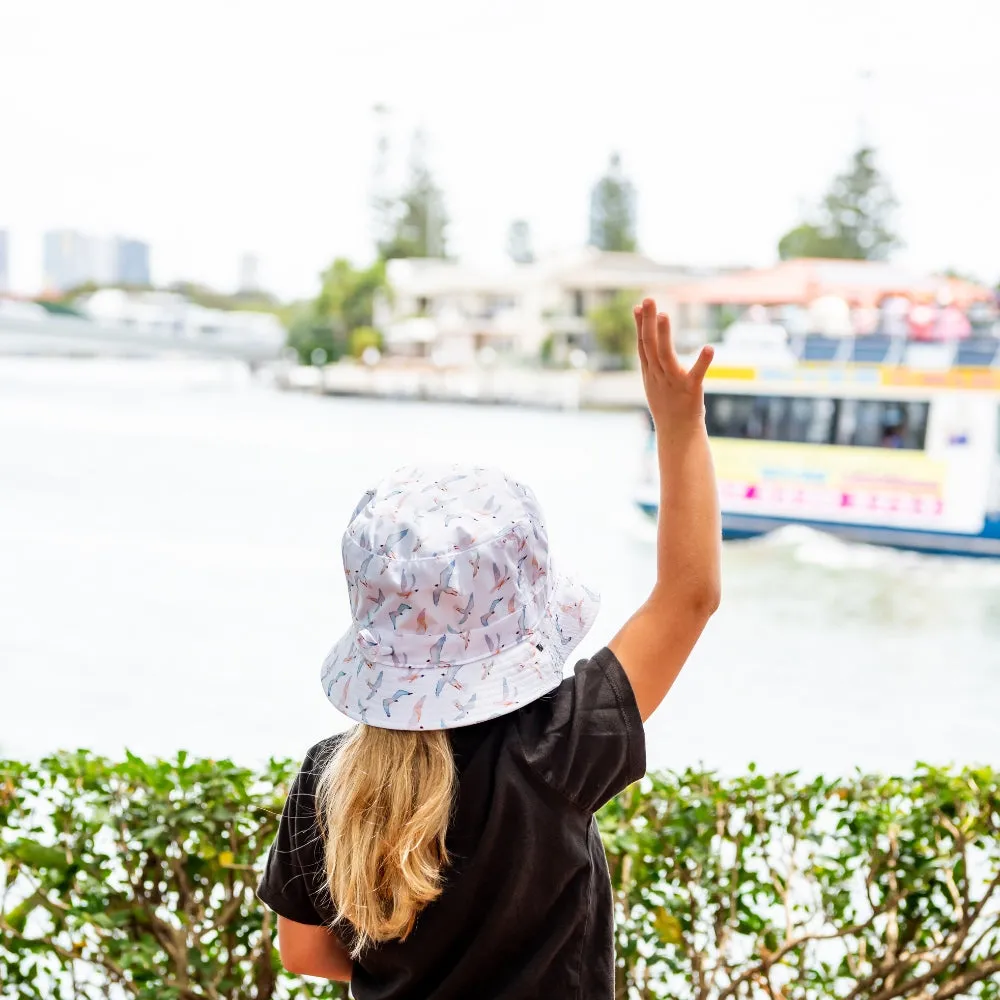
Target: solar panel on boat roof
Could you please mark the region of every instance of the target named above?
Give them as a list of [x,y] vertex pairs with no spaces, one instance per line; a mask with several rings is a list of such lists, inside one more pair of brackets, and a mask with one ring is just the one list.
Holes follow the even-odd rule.
[[954,365],[962,367],[989,367],[998,360],[997,356],[1000,349],[1000,340],[991,337],[970,339],[960,342],[955,356]]
[[835,358],[840,348],[842,341],[838,338],[831,337],[820,334],[808,334],[805,339],[802,350],[801,358],[805,361],[830,361]]
[[885,335],[874,335],[860,336],[854,340],[849,360],[855,363],[880,364],[884,363],[892,347],[892,339]]

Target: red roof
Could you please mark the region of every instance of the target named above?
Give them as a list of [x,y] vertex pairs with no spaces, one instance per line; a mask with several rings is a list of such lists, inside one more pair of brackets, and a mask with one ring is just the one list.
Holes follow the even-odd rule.
[[833,295],[845,299],[852,305],[875,306],[888,295],[902,295],[915,300],[932,300],[945,289],[958,306],[967,306],[971,302],[992,302],[995,294],[988,288],[965,280],[921,274],[884,262],[820,259],[797,259],[783,262],[771,268],[750,270],[706,279],[676,287],[672,297],[679,303],[692,303],[746,305],[807,305],[821,296]]

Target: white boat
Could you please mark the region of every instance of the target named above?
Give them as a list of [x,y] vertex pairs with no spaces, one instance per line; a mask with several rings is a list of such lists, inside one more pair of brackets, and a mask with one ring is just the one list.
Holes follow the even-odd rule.
[[83,305],[84,315],[56,315],[34,303],[17,303],[0,300],[0,355],[47,356],[114,356],[141,357],[177,354],[240,359],[255,367],[281,359],[288,334],[277,317],[269,313],[207,309],[172,292],[130,292],[120,289],[102,289],[90,295]]
[[[1000,339],[986,338],[949,344],[909,344],[885,337],[841,338],[807,337],[785,353],[768,351],[763,362],[753,363],[752,351],[721,348],[706,380],[706,418],[718,477],[724,538],[735,539],[757,536],[792,524],[803,525],[855,541],[938,554],[1000,557]],[[651,435],[645,476],[635,499],[640,509],[654,518],[658,516],[658,487]]]

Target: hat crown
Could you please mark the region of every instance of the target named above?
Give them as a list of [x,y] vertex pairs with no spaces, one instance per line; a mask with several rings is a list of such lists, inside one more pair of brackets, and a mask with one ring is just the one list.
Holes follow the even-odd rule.
[[527,638],[545,611],[551,578],[548,537],[534,492],[497,469],[452,465],[440,467],[414,467],[396,471],[364,495],[352,518],[343,538],[344,565],[357,641],[367,660],[417,668],[455,665],[493,655]]

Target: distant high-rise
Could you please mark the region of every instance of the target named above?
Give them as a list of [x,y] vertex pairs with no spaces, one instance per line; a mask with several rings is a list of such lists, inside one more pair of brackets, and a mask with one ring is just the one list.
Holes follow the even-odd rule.
[[97,269],[97,255],[91,239],[84,234],[71,230],[58,230],[46,233],[44,237],[43,259],[44,281],[46,289],[54,291],[65,291],[89,281],[95,280],[95,273]]
[[139,240],[124,238],[118,238],[117,243],[115,283],[136,286],[150,284],[149,244]]
[[98,285],[150,285],[149,245],[141,240],[117,237],[94,237],[71,230],[58,230],[44,234],[44,282],[47,289],[54,291],[66,291],[85,283],[92,282]]
[[0,294],[7,293],[10,289],[10,276],[9,238],[6,230],[0,230]]
[[251,253],[245,253],[240,257],[239,268],[239,282],[238,291],[243,292],[255,292],[260,291],[260,261],[258,255]]
[[89,243],[89,272],[87,280],[99,286],[110,286],[116,284],[118,277],[118,239],[114,237],[88,237]]

